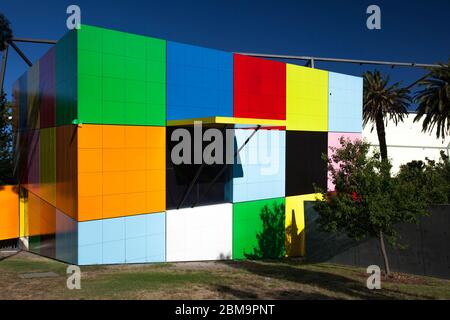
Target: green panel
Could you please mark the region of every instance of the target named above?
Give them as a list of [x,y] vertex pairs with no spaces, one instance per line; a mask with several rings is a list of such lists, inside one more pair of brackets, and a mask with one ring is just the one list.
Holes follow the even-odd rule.
[[[110,30],[86,26],[82,26],[79,32],[78,71],[78,118],[82,123],[101,124],[146,125],[153,125],[164,126],[166,118],[166,42],[162,40]],[[90,41],[96,43],[90,49],[89,45]],[[102,48],[95,52],[94,48]]]
[[[285,198],[270,199],[237,203],[233,203],[233,259],[262,258],[278,258],[284,256],[284,211]],[[266,205],[269,210],[270,218],[262,220],[262,210]],[[274,209],[278,206],[278,210]]]
[[81,27],[78,31],[78,48],[81,50],[85,50],[97,52],[102,52],[102,37],[103,29],[97,27],[85,25],[81,25]]
[[71,30],[56,44],[56,122],[57,126],[71,124],[77,117],[77,37],[76,30]]

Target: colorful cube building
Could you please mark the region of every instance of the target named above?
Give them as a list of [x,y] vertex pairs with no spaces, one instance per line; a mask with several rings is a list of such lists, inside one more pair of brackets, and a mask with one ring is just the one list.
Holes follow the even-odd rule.
[[[362,126],[362,78],[273,61],[84,25],[78,30],[70,31],[20,78],[14,86],[17,155],[20,177],[20,236],[27,239],[30,251],[69,263],[81,265],[234,259],[304,255],[304,229],[303,202],[315,199],[313,184],[323,188],[334,188],[327,176],[327,165],[321,158],[330,146],[336,146],[339,136],[360,137]],[[223,133],[231,129],[236,162],[231,164],[206,163],[176,164],[170,159],[175,143],[171,138],[177,128],[192,133],[195,120],[202,120],[203,129],[214,128]],[[199,146],[201,153],[208,147],[208,141]],[[281,249],[270,248],[281,243]],[[271,239],[262,239],[265,232]]]

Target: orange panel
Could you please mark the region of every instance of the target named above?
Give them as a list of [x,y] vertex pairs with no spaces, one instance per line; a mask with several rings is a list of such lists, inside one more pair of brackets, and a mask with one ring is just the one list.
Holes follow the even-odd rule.
[[28,228],[28,234],[25,236],[33,236],[40,235],[41,229],[40,222],[41,224],[40,218],[41,202],[40,198],[31,192],[28,192],[28,198],[26,214],[25,218],[27,222]]
[[121,171],[117,172],[103,172],[103,195],[122,194],[126,193],[125,192],[125,188],[126,178],[125,172]]
[[78,128],[78,148],[102,148],[103,142],[102,144],[103,125],[83,125]]
[[146,208],[145,212],[149,213],[160,212],[165,211],[166,207],[165,209],[166,204],[165,195],[166,195],[165,190],[161,190],[163,191],[157,191],[147,192],[146,195]]
[[125,156],[126,165],[125,169],[128,171],[141,170],[145,170],[146,168],[146,150],[143,148],[138,149],[132,148],[134,149],[126,149]]
[[81,147],[78,151],[78,172],[81,173],[98,172],[102,172],[103,164],[103,154],[101,148],[93,149],[81,149]]
[[126,194],[125,197],[126,214],[129,215],[137,214],[142,213],[146,213],[146,196],[145,192],[141,192],[143,193],[134,193]]
[[78,221],[84,221],[102,219],[103,203],[102,196],[80,196],[78,200]]
[[164,127],[146,127],[146,139],[147,147],[150,148],[164,149],[165,151],[166,145],[166,128]]
[[130,171],[132,172],[127,172],[125,179],[125,193],[134,193],[145,192],[146,190],[146,171]]
[[125,148],[125,130],[126,126],[125,126],[104,125],[103,128],[103,148]]
[[165,182],[165,171],[157,170],[148,170],[146,174],[146,187],[147,191],[156,191],[165,190],[166,187]]
[[18,190],[17,186],[0,186],[0,206],[1,210],[0,219],[0,240],[10,239],[19,237],[19,197]]
[[79,196],[99,196],[103,194],[102,188],[103,182],[102,177],[102,173],[94,172],[96,173],[80,173],[78,176]]
[[146,156],[146,168],[149,170],[155,170],[153,169],[160,170],[165,170],[165,166],[166,164],[165,162],[166,156],[165,152],[161,152],[161,149],[147,149]]
[[104,172],[109,171],[124,171],[125,169],[125,158],[124,149],[104,149],[103,152],[103,170]]
[[123,194],[117,195],[108,195],[103,196],[103,219],[110,218],[119,217],[127,215],[125,211],[126,211],[125,200],[125,195]]
[[40,211],[38,216],[40,220],[40,235],[54,235],[56,232],[56,209],[50,204],[44,200],[40,198]]
[[147,131],[147,127],[143,126],[127,126],[125,132],[125,144],[126,148],[145,148],[147,144],[147,137],[146,133]]

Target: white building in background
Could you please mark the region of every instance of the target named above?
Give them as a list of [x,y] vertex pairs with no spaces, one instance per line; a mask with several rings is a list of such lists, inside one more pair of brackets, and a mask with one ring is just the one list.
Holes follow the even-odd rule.
[[[429,133],[422,132],[422,121],[417,122],[413,122],[416,113],[410,113],[405,119],[396,126],[393,121],[389,121],[386,127],[386,140],[388,152],[388,156],[391,160],[393,166],[392,171],[394,173],[398,172],[399,166],[413,160],[425,160],[426,157],[432,160],[439,160],[441,150],[450,155],[450,137],[447,136],[446,139],[437,139],[435,132]],[[363,130],[363,137],[367,141],[374,147],[379,147],[378,139],[375,127],[371,132],[372,124],[369,122]]]

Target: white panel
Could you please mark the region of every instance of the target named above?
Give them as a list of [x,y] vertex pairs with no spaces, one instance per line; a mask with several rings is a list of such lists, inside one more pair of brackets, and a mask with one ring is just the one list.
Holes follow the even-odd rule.
[[170,210],[166,212],[167,261],[190,261],[226,259],[231,257],[232,245],[232,204],[221,204],[219,205],[206,206],[176,210]]

